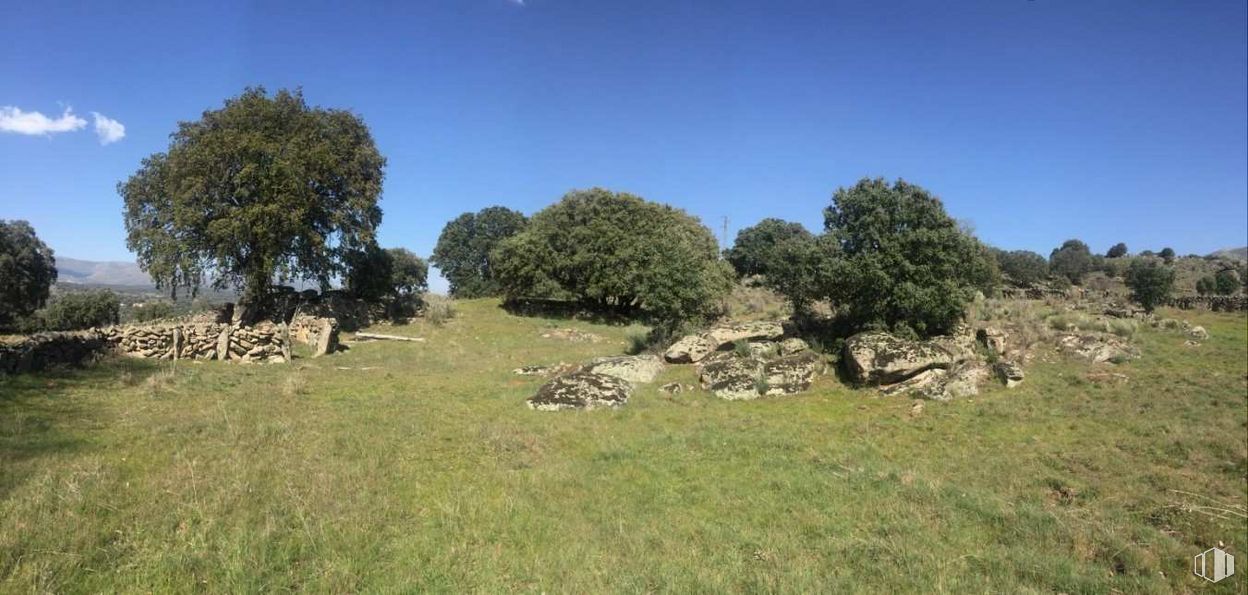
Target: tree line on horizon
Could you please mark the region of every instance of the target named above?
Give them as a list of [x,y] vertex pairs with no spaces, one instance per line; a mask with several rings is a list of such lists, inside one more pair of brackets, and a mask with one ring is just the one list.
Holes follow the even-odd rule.
[[[666,334],[720,316],[722,301],[739,279],[752,276],[790,301],[800,315],[816,302],[834,303],[840,321],[850,330],[879,328],[909,336],[925,337],[950,331],[977,293],[991,294],[1004,282],[1078,284],[1093,270],[1112,271],[1125,278],[1136,299],[1149,311],[1169,295],[1174,285],[1173,249],[1129,258],[1125,244],[1117,244],[1101,257],[1077,239],[1068,240],[1048,255],[990,248],[952,218],[936,195],[910,182],[867,178],[834,191],[819,234],[798,224],[769,218],[740,231],[733,246],[721,251],[711,230],[682,209],[602,188],[573,191],[531,217],[499,205],[464,214],[446,223],[429,260],[447,277],[452,297],[561,300],[648,321]],[[269,94],[262,88],[249,88],[197,120],[178,123],[167,150],[144,158],[135,174],[119,184],[128,246],[159,289],[193,295],[204,284],[237,290],[244,324],[259,319],[277,281],[310,280],[327,290],[338,280],[352,297],[383,303],[396,316],[411,315],[427,287],[427,262],[404,248],[381,248],[376,241],[385,164],[363,119],[348,111],[308,106],[299,90]],[[24,222],[0,223],[0,327],[10,326],[43,306],[56,275],[53,254]],[[1237,292],[1243,281],[1233,272],[1200,280],[1197,289],[1211,293]]]

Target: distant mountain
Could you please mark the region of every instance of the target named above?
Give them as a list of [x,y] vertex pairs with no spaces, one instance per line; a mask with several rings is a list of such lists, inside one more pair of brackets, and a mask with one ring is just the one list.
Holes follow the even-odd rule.
[[57,255],[56,260],[56,267],[58,271],[58,283],[145,287],[154,287],[150,276],[141,270],[135,262],[101,262],[75,259]]
[[1212,256],[1217,256],[1237,260],[1248,260],[1248,247],[1241,247],[1239,248],[1235,248],[1219,250],[1212,253]]

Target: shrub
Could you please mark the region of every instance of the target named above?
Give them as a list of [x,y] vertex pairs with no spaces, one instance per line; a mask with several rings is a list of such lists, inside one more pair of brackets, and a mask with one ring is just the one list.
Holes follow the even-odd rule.
[[347,290],[354,296],[370,302],[384,304],[390,318],[409,316],[420,304],[420,296],[427,288],[427,275],[428,267],[424,260],[404,248],[382,249],[374,245],[364,250],[353,253],[347,260],[348,268],[346,279]]
[[117,296],[110,290],[97,290],[63,294],[52,301],[39,315],[43,327],[48,330],[65,331],[112,325],[119,322],[120,303]]
[[528,224],[524,214],[499,206],[492,206],[473,213],[464,213],[446,224],[441,233],[430,260],[449,282],[450,294],[458,298],[470,298],[499,295],[502,290],[496,279],[491,259],[492,253],[503,240],[521,231]]
[[1176,256],[1175,251],[1169,247],[1164,247],[1158,255],[1163,259],[1166,264],[1172,264]]
[[1070,239],[1063,243],[1061,247],[1053,250],[1050,256],[1050,269],[1053,274],[1064,276],[1072,283],[1077,285],[1081,282],[1084,275],[1092,269],[1092,257],[1087,245],[1078,239]]
[[825,294],[840,308],[849,326],[855,329],[882,327],[904,335],[928,336],[946,332],[960,320],[977,291],[989,292],[1000,277],[994,260],[978,240],[961,230],[956,221],[946,213],[940,200],[922,188],[900,180],[890,185],[882,179],[863,179],[851,188],[838,189],[825,213],[825,238],[814,246],[814,251],[831,260],[818,278]]
[[632,195],[597,188],[569,193],[561,201],[537,213],[523,231],[503,241],[493,255],[495,275],[508,299],[547,298],[574,300],[597,311],[642,316],[662,326],[674,326],[686,321],[703,321],[716,315],[722,307],[721,300],[731,289],[733,276],[730,265],[720,260],[713,234],[695,218],[670,206],[649,202]]
[[756,275],[768,276],[782,256],[776,252],[779,245],[794,240],[800,241],[813,238],[812,234],[799,223],[793,223],[773,218],[768,218],[751,227],[745,228],[738,233],[733,247],[725,251],[725,257],[740,277]]
[[436,294],[425,294],[423,300],[423,318],[430,323],[436,326],[441,326],[456,316],[456,312],[452,300],[447,297]]
[[1212,288],[1214,293],[1221,295],[1231,295],[1238,291],[1242,284],[1238,275],[1235,271],[1227,269],[1218,272],[1215,276]]
[[1217,292],[1217,285],[1215,277],[1212,275],[1207,275],[1197,280],[1195,287],[1196,290],[1199,295],[1210,295]]
[[1029,286],[1042,281],[1049,276],[1049,263],[1041,254],[1024,250],[1006,251],[998,249],[992,249],[998,266],[1003,276],[1019,286]]
[[129,320],[135,322],[147,322],[172,317],[174,313],[173,305],[167,302],[150,302],[152,303],[139,304],[129,309]]
[[1113,259],[1122,257],[1126,255],[1128,251],[1128,249],[1125,243],[1120,242],[1111,247],[1106,253],[1106,257]]
[[33,228],[26,221],[10,221],[0,220],[0,328],[10,327],[46,304],[51,286],[57,277],[53,252],[37,236]]
[[1141,305],[1147,312],[1151,312],[1169,297],[1173,289],[1175,278],[1175,272],[1173,268],[1165,265],[1160,260],[1148,258],[1149,259],[1138,259],[1132,263],[1128,271],[1126,282],[1132,293],[1132,299]]

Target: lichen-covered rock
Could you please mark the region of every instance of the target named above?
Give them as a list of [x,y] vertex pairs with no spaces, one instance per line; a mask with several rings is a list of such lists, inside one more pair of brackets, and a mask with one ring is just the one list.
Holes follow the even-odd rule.
[[701,335],[687,335],[669,347],[663,356],[669,363],[696,363],[700,361],[717,348]]
[[702,366],[699,378],[703,388],[712,392],[717,396],[729,400],[746,400],[760,397],[760,387],[763,363],[757,359],[741,357],[728,357]]
[[991,377],[992,371],[987,363],[978,360],[962,362],[950,369],[948,375],[938,391],[933,391],[923,395],[927,398],[943,401],[977,395],[979,391],[979,387]]
[[692,392],[695,388],[691,385],[685,384],[678,382],[671,382],[661,386],[659,390],[664,393],[673,395]]
[[898,382],[880,387],[881,394],[888,396],[893,396],[905,394],[913,394],[923,391],[927,391],[943,382],[948,377],[948,370],[940,368],[929,368]]
[[518,368],[512,370],[513,374],[520,375],[545,376],[553,376],[570,372],[576,370],[578,366],[563,362],[557,364],[547,365],[537,365],[525,366]]
[[949,367],[956,359],[948,350],[929,342],[906,341],[882,331],[869,331],[854,335],[847,340],[844,349],[844,359],[847,369],[855,382],[867,385],[896,383],[929,369]]
[[771,341],[759,341],[755,342],[750,342],[746,343],[746,348],[748,349],[750,357],[765,360],[771,359],[780,355],[780,346],[777,342]]
[[999,329],[992,327],[980,328],[977,334],[977,339],[991,353],[999,356],[1006,354],[1007,344],[1007,336],[1005,332]]
[[1015,362],[1011,361],[1000,361],[995,364],[994,369],[997,376],[1007,388],[1013,388],[1022,382],[1025,375],[1022,367]]
[[781,338],[785,333],[781,322],[765,321],[739,323],[713,328],[704,335],[705,339],[713,345],[713,349],[717,349],[740,340],[773,340]]
[[779,342],[779,355],[784,356],[791,355],[809,350],[809,346],[807,342],[797,337],[792,337]]
[[623,356],[596,358],[584,367],[586,371],[612,376],[635,383],[646,383],[653,382],[663,368],[663,364],[659,357],[654,355],[637,355],[635,356]]
[[629,381],[604,374],[583,371],[563,375],[552,379],[538,389],[537,393],[526,401],[531,410],[554,411],[565,409],[593,409],[618,407],[626,403],[632,392],[632,385]]
[[1186,331],[1189,337],[1194,340],[1201,341],[1209,339],[1209,334],[1203,326],[1195,326]]
[[825,365],[823,358],[809,350],[791,355],[785,356],[766,362],[763,367],[761,388],[763,393],[767,395],[777,395],[798,393],[809,389],[816,376],[824,371]]

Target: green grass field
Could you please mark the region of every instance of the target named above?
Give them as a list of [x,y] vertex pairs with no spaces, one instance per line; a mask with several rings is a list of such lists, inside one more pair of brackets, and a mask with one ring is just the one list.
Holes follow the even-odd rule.
[[[695,382],[692,368],[673,366],[619,411],[535,413],[523,405],[542,379],[512,375],[511,368],[619,353],[644,329],[510,316],[489,300],[459,303],[460,316],[443,327],[411,325],[381,331],[427,337],[426,343],[366,342],[334,356],[266,366],[114,360],[88,369],[0,379],[0,592],[244,592],[290,590],[333,592],[1065,592],[1244,592],[1248,571],[1212,586],[1191,574],[1191,556],[1221,542],[1248,565],[1248,330],[1244,315],[1167,312],[1207,327],[1213,337],[1198,348],[1184,347],[1181,333],[1141,330],[1142,359],[1118,367],[1059,362],[1033,364],[1023,385],[910,413],[914,401],[851,389],[825,375],[810,394],[745,402],[725,402],[703,393],[667,397],[656,389],[663,381]],[[606,338],[599,343],[574,343],[539,336],[555,327],[574,327]],[[1095,374],[1103,370],[1124,374],[1126,383]]]

